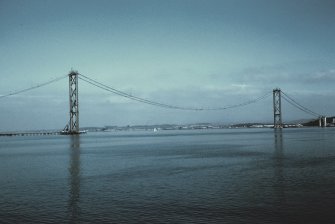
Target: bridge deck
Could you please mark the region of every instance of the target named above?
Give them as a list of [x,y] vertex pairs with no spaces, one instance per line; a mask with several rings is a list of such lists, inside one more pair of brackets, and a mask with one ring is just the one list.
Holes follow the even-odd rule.
[[30,136],[47,135],[73,135],[84,134],[88,132],[85,130],[77,132],[57,131],[45,131],[27,132],[8,132],[0,133],[0,137],[3,136]]
[[18,132],[4,133],[0,133],[0,136],[30,136],[47,135],[59,135],[62,133],[59,131],[48,131],[44,132]]

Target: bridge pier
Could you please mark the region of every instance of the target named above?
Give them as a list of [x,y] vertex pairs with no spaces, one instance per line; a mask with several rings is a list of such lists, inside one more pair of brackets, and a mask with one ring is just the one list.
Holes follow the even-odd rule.
[[62,134],[73,135],[80,134],[79,125],[79,111],[78,90],[78,72],[74,71],[71,71],[68,76],[69,76],[69,96],[70,116],[70,120],[68,124],[62,132]]
[[327,127],[327,117],[325,116],[320,116],[319,119],[319,127]]
[[273,90],[273,102],[274,120],[274,127],[275,129],[279,128],[283,128],[282,120],[281,105],[281,90],[278,88]]

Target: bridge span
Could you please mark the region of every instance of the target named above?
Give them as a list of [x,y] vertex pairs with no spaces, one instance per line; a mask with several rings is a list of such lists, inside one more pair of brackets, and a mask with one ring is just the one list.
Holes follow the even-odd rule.
[[78,81],[79,79],[93,86],[103,90],[128,99],[153,106],[169,109],[203,111],[213,111],[231,109],[241,107],[258,102],[258,101],[263,100],[271,95],[273,96],[273,126],[275,129],[284,127],[284,124],[282,120],[282,99],[298,109],[314,117],[319,120],[319,127],[327,127],[327,117],[311,110],[297,102],[296,100],[278,88],[274,89],[266,94],[255,99],[233,105],[230,105],[222,107],[205,107],[199,108],[167,104],[150,100],[132,95],[114,88],[90,78],[75,71],[71,71],[68,75],[25,89],[8,94],[0,96],[0,99],[25,92],[48,85],[52,83],[68,77],[69,83],[69,121],[62,131],[44,131],[22,132],[0,133],[0,136],[22,136],[45,135],[75,135],[85,133],[85,131],[80,131],[79,124],[79,100]]

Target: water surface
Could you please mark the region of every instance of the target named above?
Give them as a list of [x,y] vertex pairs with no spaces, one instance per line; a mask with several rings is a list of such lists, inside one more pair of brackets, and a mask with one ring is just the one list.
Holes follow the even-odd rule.
[[333,223],[335,204],[335,128],[300,128],[275,131],[271,129],[229,129],[215,130],[140,132],[120,132],[90,133],[79,136],[50,136],[0,137],[0,223],[190,223]]

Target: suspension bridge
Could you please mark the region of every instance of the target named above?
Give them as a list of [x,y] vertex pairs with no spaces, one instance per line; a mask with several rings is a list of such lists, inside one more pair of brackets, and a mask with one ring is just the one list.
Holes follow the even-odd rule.
[[42,87],[46,86],[63,79],[68,78],[69,82],[69,121],[62,131],[50,131],[26,132],[0,133],[0,136],[31,135],[55,135],[59,134],[66,135],[76,135],[84,132],[80,130],[79,121],[79,95],[78,88],[80,80],[102,90],[107,91],[118,96],[127,98],[131,100],[157,107],[168,109],[181,110],[204,111],[212,111],[232,109],[245,106],[251,104],[256,103],[267,98],[272,95],[273,97],[273,128],[278,129],[284,127],[282,116],[282,99],[298,109],[318,119],[320,127],[327,127],[327,117],[311,110],[299,103],[292,97],[278,88],[275,89],[255,99],[240,103],[221,107],[188,107],[169,104],[162,103],[129,94],[125,92],[112,87],[97,81],[76,71],[71,71],[68,75],[56,78],[50,81],[36,85],[35,86],[6,94],[0,96],[0,100],[4,98],[30,91]]

